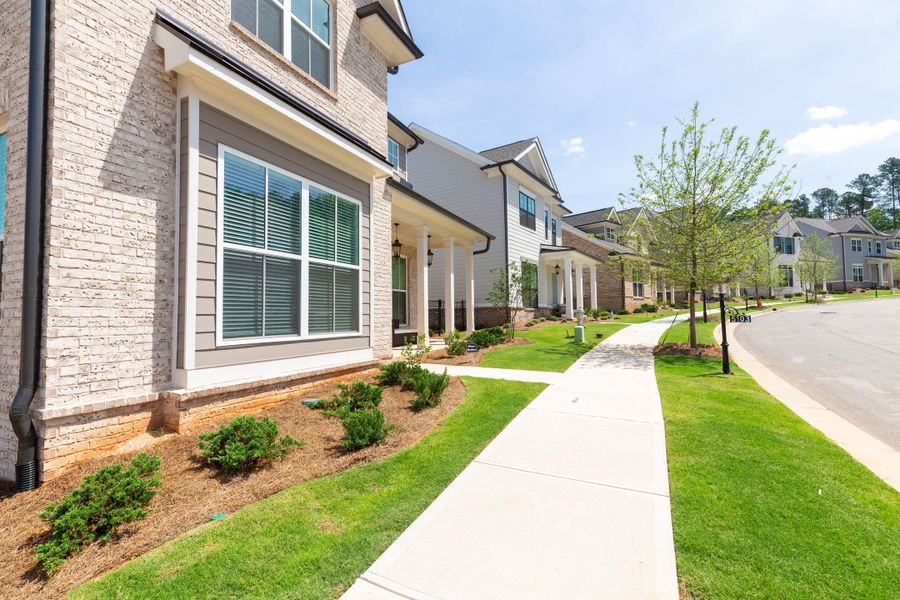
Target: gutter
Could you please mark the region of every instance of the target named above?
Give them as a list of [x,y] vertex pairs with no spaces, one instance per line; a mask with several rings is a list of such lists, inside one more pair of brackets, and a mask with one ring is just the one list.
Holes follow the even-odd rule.
[[32,404],[39,386],[40,349],[42,314],[43,248],[47,161],[47,121],[49,97],[49,24],[50,0],[31,0],[30,28],[25,206],[22,299],[19,374],[19,387],[9,410],[10,421],[18,441],[17,458],[15,468],[16,492],[33,491],[38,485],[37,436],[32,419]]

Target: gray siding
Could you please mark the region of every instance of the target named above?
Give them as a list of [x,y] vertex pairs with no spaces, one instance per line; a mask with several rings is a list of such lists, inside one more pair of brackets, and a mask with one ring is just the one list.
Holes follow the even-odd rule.
[[[368,183],[355,178],[312,156],[296,149],[214,108],[201,104],[200,117],[200,150],[199,169],[196,346],[196,368],[233,365],[369,348],[371,302],[370,291],[370,188]],[[362,271],[362,335],[357,337],[257,344],[216,348],[216,289],[217,165],[219,144],[223,144],[298,175],[308,181],[325,186],[362,203],[360,248]],[[186,201],[186,194],[182,194],[182,212]],[[182,187],[187,178],[182,175]]]

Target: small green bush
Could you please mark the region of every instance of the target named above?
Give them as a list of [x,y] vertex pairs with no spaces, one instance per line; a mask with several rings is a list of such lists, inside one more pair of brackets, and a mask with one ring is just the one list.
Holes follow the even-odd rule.
[[642,311],[646,313],[654,313],[658,312],[659,308],[656,304],[650,303],[646,303],[641,305]]
[[277,422],[267,417],[260,419],[248,416],[239,416],[215,431],[199,435],[199,447],[206,461],[226,472],[250,470],[263,463],[282,458],[295,447],[304,443],[286,435],[279,438]]
[[333,413],[352,412],[378,406],[382,399],[383,391],[381,387],[370,385],[362,381],[357,381],[350,385],[338,384],[339,391],[328,401],[319,406],[325,410]]
[[641,307],[639,307],[634,309],[634,314],[640,314],[645,312],[645,310]]
[[481,349],[487,348],[499,344],[503,341],[504,335],[503,329],[500,327],[493,327],[475,331],[469,336],[468,341],[475,344]]
[[459,356],[465,354],[467,345],[466,341],[457,330],[453,329],[445,334],[442,339],[445,341],[447,351],[450,356]]
[[608,311],[600,311],[599,315],[601,319],[609,318],[611,315],[612,314]]
[[624,310],[618,311],[617,314],[620,315],[626,315],[631,314],[629,310],[625,309]]
[[345,430],[345,436],[342,440],[342,444],[349,450],[358,450],[378,443],[384,440],[388,432],[383,412],[375,407],[372,407],[353,412],[346,412],[340,417]]
[[380,386],[393,386],[402,384],[411,368],[409,364],[403,361],[395,361],[390,363],[385,364],[380,367],[380,374],[376,377]]
[[409,376],[404,385],[416,394],[412,404],[413,410],[418,411],[433,407],[440,403],[441,398],[444,392],[450,384],[450,378],[447,374],[446,370],[440,375],[423,369]]
[[121,464],[109,465],[90,475],[86,476],[79,486],[67,495],[58,503],[51,503],[39,514],[39,518],[48,523],[51,529],[50,539],[36,547],[35,554],[44,572],[49,576],[59,569],[67,558],[81,550],[84,546],[98,540],[105,542],[112,540],[121,525],[144,519],[150,511],[146,507],[156,494],[161,482],[157,476],[160,466],[160,457],[142,453],[135,457],[127,469]]

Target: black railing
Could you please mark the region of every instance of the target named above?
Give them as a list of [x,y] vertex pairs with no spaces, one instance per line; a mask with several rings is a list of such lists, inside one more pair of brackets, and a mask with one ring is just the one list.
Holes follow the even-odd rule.
[[[429,302],[429,326],[430,330],[438,334],[444,334],[446,329],[445,316],[445,302],[441,299],[437,299]],[[466,306],[465,301],[456,301],[454,304],[454,313],[455,329],[458,331],[465,331],[467,327],[466,318]]]

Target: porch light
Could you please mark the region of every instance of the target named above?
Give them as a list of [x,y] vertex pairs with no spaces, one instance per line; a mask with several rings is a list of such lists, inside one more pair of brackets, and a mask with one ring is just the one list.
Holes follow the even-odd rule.
[[554,273],[557,275],[559,275],[561,270],[559,265],[558,264],[555,266]]
[[429,248],[427,254],[427,265],[429,268],[432,266],[434,258],[434,254],[430,246],[430,243],[431,235],[428,236],[429,242]]
[[394,223],[395,231],[395,239],[392,244],[392,254],[395,259],[400,258],[402,249],[402,245],[399,241],[397,229],[398,229],[399,225],[398,223]]

